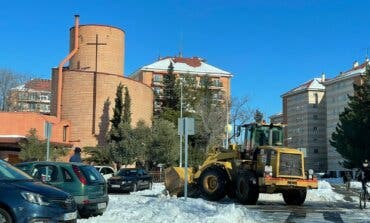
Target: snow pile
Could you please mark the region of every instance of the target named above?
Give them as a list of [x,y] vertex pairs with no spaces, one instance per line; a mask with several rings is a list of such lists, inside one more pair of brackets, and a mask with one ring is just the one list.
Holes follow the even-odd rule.
[[[100,223],[101,222],[107,223],[130,222],[159,223],[186,223],[190,222],[195,223],[237,223],[264,222],[263,216],[267,213],[262,212],[255,208],[248,208],[248,206],[242,205],[228,199],[223,200],[220,202],[212,202],[204,200],[200,198],[196,199],[192,198],[187,199],[168,196],[163,193],[164,189],[164,184],[154,184],[152,190],[146,190],[128,194],[110,195],[110,200],[106,211],[102,216],[92,217],[88,219],[79,219],[78,222]],[[319,189],[308,190],[306,200],[308,202],[322,202],[343,201],[343,196],[334,192],[328,182],[324,181],[319,181]],[[260,194],[259,200],[257,205],[264,205],[263,202],[272,203],[279,205],[285,205],[281,194]]]
[[162,191],[164,190],[163,184],[154,184],[152,190],[148,190],[132,193],[129,195],[110,195],[110,199],[108,207],[105,213],[101,216],[94,217],[87,219],[82,219],[78,222],[108,222],[147,222],[170,223],[175,222],[180,223],[184,222],[215,223],[233,222],[234,223],[263,222],[256,212],[250,211],[244,206],[233,204],[222,204],[215,202],[209,202],[202,199],[195,199],[189,198],[186,200],[183,198],[179,198],[163,195]]
[[343,201],[344,196],[334,192],[329,182],[325,181],[318,181],[318,189],[308,190],[307,193],[306,201],[313,201],[315,202],[320,201]]
[[[344,196],[334,192],[329,182],[323,181],[318,181],[318,189],[311,189],[307,191],[306,201],[314,202],[331,201],[342,201],[344,197]],[[281,193],[277,194],[260,194],[259,199],[259,201],[280,201],[284,202],[283,198]]]

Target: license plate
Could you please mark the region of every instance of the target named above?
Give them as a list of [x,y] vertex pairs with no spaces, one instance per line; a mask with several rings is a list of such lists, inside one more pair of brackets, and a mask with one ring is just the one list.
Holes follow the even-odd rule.
[[64,214],[63,219],[63,220],[67,221],[77,219],[77,211],[73,212]]
[[98,203],[97,207],[98,205],[98,209],[101,209],[106,208],[106,203]]
[[120,188],[120,185],[111,185],[112,188]]

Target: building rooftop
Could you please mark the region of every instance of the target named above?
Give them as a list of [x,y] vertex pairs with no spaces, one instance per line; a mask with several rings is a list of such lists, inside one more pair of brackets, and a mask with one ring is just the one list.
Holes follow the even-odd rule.
[[340,80],[346,79],[351,77],[364,74],[366,70],[366,66],[369,65],[370,65],[370,63],[369,59],[367,59],[361,64],[359,64],[356,60],[353,64],[352,68],[344,72],[342,72],[334,78],[325,82],[325,85],[334,83]]
[[325,79],[321,78],[314,78],[289,91],[283,94],[282,97],[295,94],[306,91],[311,90],[325,90],[325,85],[324,87],[323,83]]
[[16,90],[26,90],[24,89],[39,91],[51,91],[51,81],[47,79],[33,79],[22,85],[21,85],[18,86],[12,89]]
[[197,57],[186,58],[182,57],[166,57],[160,59],[154,63],[144,66],[137,71],[132,74],[131,76],[136,74],[140,71],[156,71],[160,72],[167,71],[171,62],[174,68],[174,72],[179,73],[185,73],[202,75],[219,76],[232,76],[231,73],[215,67],[206,63],[204,59]]

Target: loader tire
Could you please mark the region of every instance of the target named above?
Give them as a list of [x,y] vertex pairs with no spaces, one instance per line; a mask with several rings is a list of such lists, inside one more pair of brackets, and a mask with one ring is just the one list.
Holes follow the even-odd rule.
[[250,205],[255,205],[257,202],[259,195],[258,183],[257,180],[258,180],[256,176],[253,172],[249,171],[240,171],[237,176],[236,183],[236,197],[240,203]]
[[236,187],[234,182],[230,181],[227,186],[226,192],[227,196],[231,199],[235,199],[236,197]]
[[282,193],[283,197],[284,200],[287,205],[302,205],[306,199],[307,189],[293,189],[291,190],[285,191]]
[[227,173],[220,167],[215,166],[211,166],[204,170],[201,175],[199,179],[199,185],[201,193],[201,194],[205,199],[213,201],[217,201],[225,197],[226,195],[226,188],[228,181]]

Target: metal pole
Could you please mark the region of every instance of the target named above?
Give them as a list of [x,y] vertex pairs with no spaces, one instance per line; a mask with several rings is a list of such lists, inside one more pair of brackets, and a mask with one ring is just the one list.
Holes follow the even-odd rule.
[[46,127],[46,131],[47,147],[46,160],[49,161],[50,159],[50,145],[51,129],[51,125],[52,127],[51,123],[47,122],[46,121],[45,129]]
[[228,128],[229,124],[229,119],[228,104],[228,100],[226,100],[226,148],[227,150],[229,146],[228,139],[229,141],[229,137],[228,130],[229,132]]
[[[182,108],[182,83],[181,76],[180,79],[180,115],[181,121],[183,124],[182,117],[183,119]],[[182,167],[182,142],[183,134],[180,134],[180,153],[179,151],[180,158],[179,163],[179,167]]]
[[185,124],[188,122],[184,121],[185,131],[185,158],[184,163],[185,161],[185,168],[184,166],[185,172],[185,179],[184,190],[184,194],[185,200],[187,199],[187,195],[188,189],[187,190],[188,178],[188,126]]

